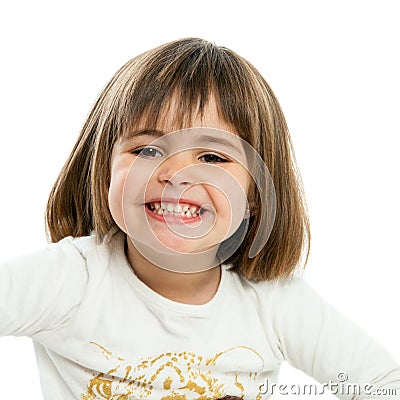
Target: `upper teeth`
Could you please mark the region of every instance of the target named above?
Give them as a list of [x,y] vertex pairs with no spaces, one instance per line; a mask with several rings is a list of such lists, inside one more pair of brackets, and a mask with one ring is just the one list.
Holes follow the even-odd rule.
[[173,213],[188,217],[197,216],[199,215],[199,209],[195,206],[184,205],[171,203],[163,203],[155,202],[149,204],[151,209],[160,214]]

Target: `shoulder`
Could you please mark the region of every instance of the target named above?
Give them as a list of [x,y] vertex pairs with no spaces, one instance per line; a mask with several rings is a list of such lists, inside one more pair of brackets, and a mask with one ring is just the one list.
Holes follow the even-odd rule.
[[231,276],[231,280],[232,284],[244,291],[248,292],[248,294],[252,293],[259,298],[270,297],[268,298],[277,297],[283,299],[285,298],[290,301],[290,299],[299,296],[299,293],[305,291],[313,291],[302,276],[296,275],[292,275],[285,279],[269,281],[252,281],[247,279],[241,275],[228,269],[228,272]]
[[76,238],[70,237],[66,237],[56,243],[48,244],[48,250],[52,251],[62,257],[74,254],[79,258],[87,262],[92,260],[94,258],[98,261],[104,261],[105,258],[108,259],[111,253],[117,249],[120,250],[121,246],[123,246],[123,236],[119,230],[112,230],[102,239],[98,238],[94,232],[90,235]]
[[29,276],[46,276],[45,281],[50,282],[53,278],[58,280],[69,277],[69,279],[74,277],[82,279],[87,273],[88,262],[93,258],[100,259],[97,252],[102,251],[108,254],[108,250],[103,250],[104,244],[96,239],[95,235],[76,238],[70,237],[66,237],[55,243],[50,243],[37,250],[27,253],[23,253],[1,262],[0,269],[3,273],[12,274],[13,277],[25,276],[27,280]]
[[54,251],[58,251],[61,255],[64,252],[74,252],[78,254],[85,259],[90,256],[91,252],[102,245],[96,237],[94,233],[93,235],[75,238],[70,236],[64,238],[58,242],[49,244],[50,248],[54,247]]
[[254,283],[246,281],[247,283],[257,295],[258,300],[257,305],[261,314],[268,316],[278,336],[295,335],[300,334],[303,330],[307,331],[306,335],[317,335],[321,330],[324,325],[345,325],[347,320],[344,315],[331,304],[315,289],[309,284],[304,276],[300,275],[294,275],[288,278],[279,281]]
[[322,312],[324,307],[327,305],[323,299],[319,294],[306,280],[302,275],[293,275],[285,279],[270,281],[262,281],[256,282],[248,280],[242,276],[234,272],[228,271],[231,275],[231,289],[237,293],[241,293],[242,297],[256,306],[260,313],[268,313],[271,317],[276,316],[279,320],[284,315],[289,315],[299,313],[310,315],[310,311]]

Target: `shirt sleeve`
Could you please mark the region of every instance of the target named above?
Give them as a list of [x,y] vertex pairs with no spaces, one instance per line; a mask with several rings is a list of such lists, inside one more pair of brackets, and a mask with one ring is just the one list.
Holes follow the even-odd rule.
[[48,331],[58,328],[67,322],[82,300],[88,279],[85,259],[73,244],[71,238],[67,238],[57,243],[48,245],[41,251],[32,254],[21,256],[0,265],[0,336],[32,336],[43,331]]
[[[369,399],[400,399],[400,367],[384,348],[367,335],[362,329],[323,300],[303,279],[295,278],[291,283],[281,288],[277,301],[279,302],[275,328],[278,339],[278,345],[284,359],[322,384],[340,399],[364,400]],[[332,382],[331,388],[327,386]],[[353,390],[349,385],[355,386]]]

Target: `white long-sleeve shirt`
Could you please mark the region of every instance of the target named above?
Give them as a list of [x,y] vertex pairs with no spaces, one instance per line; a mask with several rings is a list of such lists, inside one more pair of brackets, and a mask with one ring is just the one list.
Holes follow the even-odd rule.
[[[400,399],[400,368],[387,352],[355,325],[329,305],[300,278],[294,277],[284,282],[250,282],[223,266],[219,288],[212,300],[204,305],[181,304],[163,297],[148,287],[136,277],[124,254],[124,234],[117,232],[106,237],[99,245],[93,236],[75,239],[67,238],[34,254],[17,258],[0,266],[0,335],[30,336],[34,342],[44,396],[48,400],[78,399],[83,400],[102,399],[207,400],[233,395],[249,400],[270,398],[270,390],[277,381],[280,364],[285,360],[323,384],[336,383],[337,397],[343,399]],[[380,396],[373,393],[380,388],[397,388],[397,395]],[[360,385],[360,393],[340,389],[340,382]]]

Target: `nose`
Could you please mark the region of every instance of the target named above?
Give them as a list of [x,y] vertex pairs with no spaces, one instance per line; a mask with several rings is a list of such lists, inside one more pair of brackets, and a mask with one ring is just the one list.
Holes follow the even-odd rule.
[[171,156],[161,163],[158,169],[157,174],[158,181],[164,184],[169,184],[175,186],[185,185],[189,185],[193,183],[195,178],[194,179],[193,173],[189,167],[194,164],[190,151],[186,151],[175,154]]

